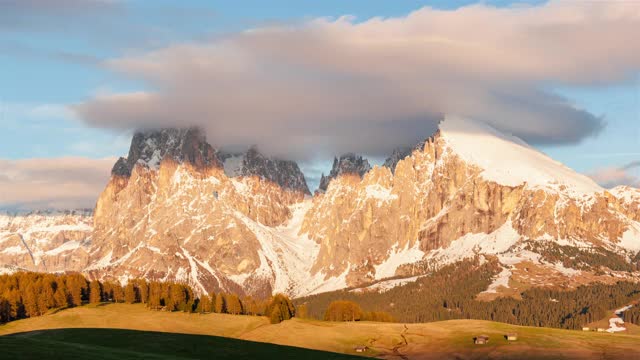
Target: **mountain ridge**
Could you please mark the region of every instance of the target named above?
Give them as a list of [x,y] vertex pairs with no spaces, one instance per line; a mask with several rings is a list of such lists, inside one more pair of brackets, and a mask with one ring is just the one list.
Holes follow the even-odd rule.
[[[93,222],[91,229],[79,232],[44,232],[40,240],[23,246],[18,240],[30,229],[6,219],[0,225],[0,264],[39,269],[35,261],[30,262],[25,247],[64,270],[83,271],[93,277],[122,280],[134,277],[186,281],[200,291],[228,291],[264,296],[277,291],[299,296],[364,284],[392,277],[414,277],[438,267],[476,256],[496,258],[503,270],[486,292],[490,296],[512,296],[517,283],[543,287],[545,283],[573,287],[585,282],[612,280],[601,274],[600,264],[561,263],[542,245],[551,243],[556,251],[579,250],[577,259],[586,258],[580,250],[620,257],[619,261],[630,263],[640,248],[639,200],[634,188],[608,191],[520,141],[476,121],[448,116],[438,131],[403,157],[399,153],[385,166],[370,167],[365,159],[353,155],[346,158],[356,171],[337,171],[326,183],[326,190],[309,197],[303,173],[287,161],[284,181],[268,174],[282,174],[279,160],[270,160],[254,150],[239,154],[226,154],[197,142],[205,139],[191,134],[195,142],[173,142],[165,152],[149,151],[144,137],[133,138],[131,154],[118,167],[134,163],[129,174],[116,170],[98,201],[93,217],[74,219],[80,223]],[[617,278],[639,280],[640,272],[607,270]],[[494,144],[498,150],[478,149],[481,144]]]

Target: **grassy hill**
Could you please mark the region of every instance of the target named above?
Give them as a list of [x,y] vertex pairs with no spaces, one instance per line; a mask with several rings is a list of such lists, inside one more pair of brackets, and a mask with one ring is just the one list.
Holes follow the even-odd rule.
[[355,356],[270,344],[213,336],[181,334],[117,329],[56,329],[52,330],[41,330],[4,336],[0,337],[0,358],[25,359],[91,359],[95,360],[122,359],[276,359],[358,359]]
[[[338,358],[336,354],[305,352],[304,348],[355,355],[353,348],[358,345],[367,345],[371,349],[364,355],[391,358],[426,359],[618,359],[640,357],[640,336],[632,334],[613,334],[515,326],[487,321],[459,320],[422,324],[400,324],[367,322],[339,323],[295,319],[275,325],[270,325],[266,318],[215,314],[204,315],[179,313],[156,312],[145,309],[142,305],[111,304],[100,306],[85,306],[61,311],[40,317],[21,320],[0,326],[0,336],[0,342],[1,356],[11,354],[24,358],[31,354],[39,356],[37,351],[48,351],[46,358],[52,358],[52,354],[65,354],[64,358],[83,358],[95,352],[102,352],[104,357],[88,356],[98,359],[117,358],[121,359],[158,358],[255,358],[275,356],[282,358]],[[482,334],[491,337],[488,345],[474,345],[472,338]],[[513,332],[518,333],[519,339],[514,343],[508,343],[503,336]],[[278,347],[269,343],[296,347]],[[38,331],[46,329],[66,329],[51,331]],[[125,332],[116,329],[139,330]],[[72,328],[89,328],[80,331]]]

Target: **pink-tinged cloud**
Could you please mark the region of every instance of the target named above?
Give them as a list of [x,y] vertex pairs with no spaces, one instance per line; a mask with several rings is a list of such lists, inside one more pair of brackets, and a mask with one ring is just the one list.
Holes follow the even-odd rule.
[[605,188],[612,188],[623,185],[640,188],[640,178],[632,173],[633,170],[640,167],[640,162],[636,161],[621,167],[608,167],[595,170],[589,176]]
[[106,185],[110,175],[110,170],[116,159],[112,158],[100,159],[92,159],[77,157],[65,157],[61,158],[51,158],[16,160],[0,159],[0,209],[24,210],[37,209],[60,209],[93,208],[99,195]]
[[640,2],[574,2],[552,1],[544,5],[501,8],[477,5],[451,10],[420,9],[404,17],[370,19],[360,23],[349,17],[313,20],[300,25],[264,27],[202,42],[176,45],[152,52],[110,60],[106,65],[115,71],[145,82],[150,91],[97,96],[73,108],[89,124],[100,127],[133,128],[197,125],[204,127],[215,145],[256,144],[266,152],[291,157],[306,158],[323,152],[336,153],[354,151],[376,156],[387,155],[394,147],[411,144],[430,135],[442,114],[455,114],[487,121],[496,127],[533,143],[571,144],[598,133],[604,125],[601,119],[573,105],[566,99],[547,90],[550,84],[589,85],[623,81],[640,70],[640,42],[636,39],[640,26]]

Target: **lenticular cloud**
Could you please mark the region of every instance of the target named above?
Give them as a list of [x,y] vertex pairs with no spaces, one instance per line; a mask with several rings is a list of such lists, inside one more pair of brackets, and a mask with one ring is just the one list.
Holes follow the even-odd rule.
[[550,2],[544,5],[504,8],[477,5],[451,10],[420,9],[404,17],[371,19],[359,22],[352,18],[318,19],[299,25],[258,28],[203,42],[175,45],[152,52],[110,60],[106,64],[110,69],[146,83],[147,91],[101,95],[72,107],[85,122],[100,127],[130,128],[198,125],[206,128],[210,141],[217,146],[256,144],[265,152],[300,159],[327,152],[332,154],[353,151],[375,156],[386,155],[395,147],[414,143],[431,134],[444,114],[454,114],[481,120],[533,143],[561,144],[577,142],[600,131],[604,125],[601,119],[576,107],[566,99],[548,90],[550,84],[587,85],[620,82],[640,69],[640,43],[634,39],[640,24],[638,5],[627,2]]

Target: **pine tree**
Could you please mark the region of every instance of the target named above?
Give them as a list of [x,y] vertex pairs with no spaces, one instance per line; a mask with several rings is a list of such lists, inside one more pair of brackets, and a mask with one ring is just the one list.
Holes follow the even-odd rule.
[[238,315],[243,313],[242,305],[237,295],[233,294],[228,294],[225,296],[225,300],[227,308],[227,312],[230,314]]
[[285,320],[280,307],[274,307],[271,312],[270,317],[270,322],[273,324],[277,324]]
[[113,299],[114,303],[120,303],[124,302],[125,299],[124,294],[124,290],[122,286],[120,284],[116,283],[112,283]]
[[132,304],[136,302],[137,302],[137,289],[132,281],[129,281],[124,290],[124,299],[126,303]]
[[66,307],[70,306],[69,300],[69,296],[66,290],[66,288],[63,283],[58,283],[58,286],[54,294],[54,299],[55,307]]
[[83,294],[86,290],[88,293],[88,288],[86,279],[80,274],[72,274],[68,276],[67,281],[67,285],[71,300],[71,306],[78,306],[82,305]]
[[185,291],[184,286],[180,284],[172,284],[170,287],[170,300],[169,311],[183,311],[186,309],[187,301],[187,295]]
[[24,308],[25,312],[25,316],[30,317],[36,316],[40,315],[38,309],[37,296],[33,284],[29,283],[26,288],[24,292],[23,299]]
[[215,305],[215,312],[218,313],[227,313],[227,310],[225,301],[225,297],[222,293],[218,293],[216,296]]
[[276,294],[267,306],[265,312],[267,314],[273,319],[272,314],[274,313],[274,309],[278,307],[278,311],[276,313],[281,320],[279,321],[291,319],[296,314],[295,307],[291,301],[286,295],[282,294]]
[[140,302],[141,302],[146,304],[148,300],[149,294],[149,285],[146,280],[142,279],[138,279],[136,283],[138,290],[139,288],[139,292]]
[[11,319],[11,305],[9,301],[4,298],[0,297],[0,324],[2,324],[10,321]]
[[149,295],[147,305],[150,309],[159,310],[162,306],[162,288],[160,283],[154,281],[149,284]]
[[210,313],[211,311],[211,300],[208,295],[202,295],[199,300],[198,303],[197,307],[196,312],[201,313]]
[[91,281],[89,289],[90,289],[89,302],[93,304],[97,304],[101,302],[103,298],[102,293],[102,285],[98,280],[95,280]]

